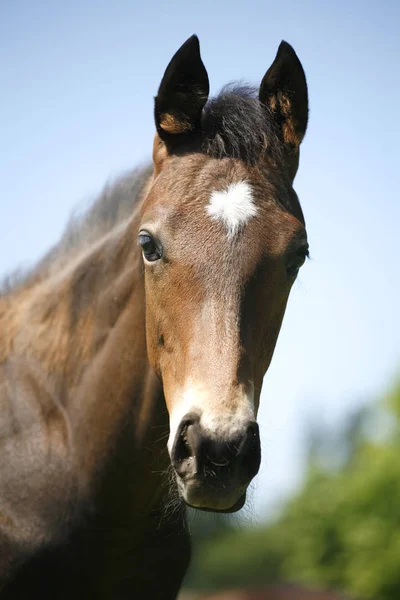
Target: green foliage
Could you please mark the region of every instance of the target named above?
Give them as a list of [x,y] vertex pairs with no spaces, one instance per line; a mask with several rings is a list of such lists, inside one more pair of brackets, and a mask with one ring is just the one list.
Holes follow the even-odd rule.
[[[356,599],[393,600],[400,598],[400,384],[381,404],[372,410],[360,411],[340,435],[321,435],[319,440],[314,435],[305,483],[299,493],[285,505],[277,522],[254,529],[225,528],[215,532],[212,538],[203,538],[195,554],[196,559],[187,584],[199,588],[218,588],[235,585],[254,586],[278,580],[302,583],[311,586],[343,590]],[[336,455],[336,460],[326,460],[330,456]]]

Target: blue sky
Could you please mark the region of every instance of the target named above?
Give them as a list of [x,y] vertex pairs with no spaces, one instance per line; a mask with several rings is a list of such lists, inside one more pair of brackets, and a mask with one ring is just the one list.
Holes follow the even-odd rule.
[[301,167],[295,183],[307,221],[312,260],[306,264],[293,290],[272,366],[265,378],[260,415],[263,443],[263,464],[255,489],[253,503],[258,515],[267,515],[268,507],[300,480],[304,428],[307,422],[336,423],[356,406],[388,386],[399,367],[400,347],[399,304],[400,299],[398,235],[400,212],[397,184],[399,166],[400,46],[400,4],[396,2],[340,1],[331,2],[301,1],[194,2],[76,1],[0,1],[0,134],[1,217],[0,222],[0,274],[35,261],[59,236],[72,209],[98,193],[106,180],[150,157],[153,133],[152,102],[165,67],[175,51],[193,32],[198,34],[213,93],[229,81],[240,79],[257,85],[272,61],[282,38],[292,43],[302,62],[308,79],[310,99],[310,125],[302,148]]

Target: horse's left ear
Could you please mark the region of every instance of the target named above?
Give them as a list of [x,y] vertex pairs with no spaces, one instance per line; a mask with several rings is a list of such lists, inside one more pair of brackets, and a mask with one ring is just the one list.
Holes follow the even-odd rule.
[[308,120],[308,96],[306,80],[303,68],[292,46],[283,40],[279,47],[275,60],[264,76],[259,91],[259,100],[267,106],[275,117],[283,139],[289,150],[297,150],[305,134]]
[[208,98],[209,90],[208,74],[201,59],[198,36],[192,35],[181,47],[172,58],[165,72],[155,99],[155,121],[159,137],[169,145],[182,141],[183,137],[195,132],[200,128],[202,110]]

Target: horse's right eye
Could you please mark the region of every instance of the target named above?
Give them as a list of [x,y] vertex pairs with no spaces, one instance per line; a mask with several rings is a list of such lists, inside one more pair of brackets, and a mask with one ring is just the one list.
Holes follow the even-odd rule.
[[162,255],[161,248],[156,242],[152,236],[147,232],[140,232],[138,239],[140,245],[142,249],[143,255],[146,260],[150,262],[153,262],[160,259]]

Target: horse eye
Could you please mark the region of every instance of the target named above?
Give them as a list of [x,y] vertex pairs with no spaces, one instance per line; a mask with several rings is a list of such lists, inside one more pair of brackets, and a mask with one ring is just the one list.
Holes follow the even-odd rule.
[[299,270],[304,263],[306,259],[309,255],[308,247],[300,250],[292,257],[286,268],[287,274],[291,277],[297,276]]
[[140,232],[138,238],[139,243],[142,249],[143,254],[146,260],[150,262],[153,262],[160,259],[162,254],[161,253],[161,249],[156,243],[152,236],[146,232]]

